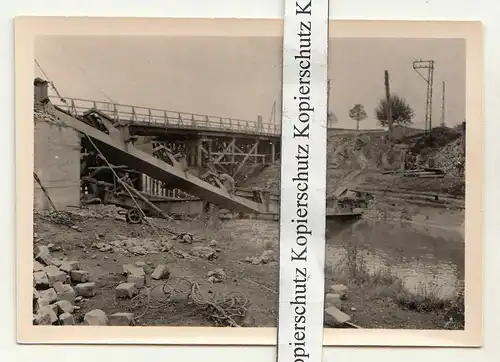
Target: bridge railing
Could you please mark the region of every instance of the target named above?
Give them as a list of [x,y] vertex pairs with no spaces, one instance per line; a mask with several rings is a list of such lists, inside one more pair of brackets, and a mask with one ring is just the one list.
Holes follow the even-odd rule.
[[243,133],[267,135],[280,135],[281,131],[280,125],[271,123],[220,117],[165,110],[112,103],[108,102],[96,101],[74,98],[65,98],[66,103],[56,97],[50,97],[53,104],[67,111],[74,116],[82,114],[91,109],[99,110],[115,120],[132,120],[135,124],[171,128],[195,129],[237,133]]

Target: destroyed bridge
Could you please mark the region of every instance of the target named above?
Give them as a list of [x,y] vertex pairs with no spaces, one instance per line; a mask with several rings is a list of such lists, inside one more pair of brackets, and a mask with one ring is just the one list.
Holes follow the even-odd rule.
[[259,172],[279,159],[280,139],[280,124],[264,123],[260,117],[255,121],[250,121],[201,115],[79,99],[49,97],[48,92],[48,83],[38,77],[35,81],[35,106],[51,116],[60,126],[72,128],[81,135],[82,154],[96,149],[107,161],[111,167],[125,167],[142,176],[140,191],[155,196],[170,196],[165,194],[166,190],[182,192],[186,198],[193,197],[232,211],[244,213],[278,214],[280,202],[272,199],[268,192],[243,190],[234,194],[227,191],[217,179],[218,174],[227,173],[237,180]]

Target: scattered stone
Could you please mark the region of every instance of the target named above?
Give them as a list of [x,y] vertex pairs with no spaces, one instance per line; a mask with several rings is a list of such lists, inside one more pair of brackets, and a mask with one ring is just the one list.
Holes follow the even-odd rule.
[[60,324],[63,325],[74,325],[75,323],[73,315],[69,313],[62,313],[59,317]]
[[51,307],[47,305],[40,308],[39,308],[35,317],[36,324],[41,325],[51,325],[57,321],[58,320],[57,315],[56,315]]
[[350,321],[350,316],[344,313],[337,308],[332,306],[330,307],[329,307],[325,310],[324,321],[325,324],[332,327],[336,327],[340,326],[346,322]]
[[34,261],[33,270],[34,272],[38,272],[43,271],[44,267],[42,264],[35,260]]
[[223,269],[219,268],[211,270],[208,274],[207,274],[209,282],[214,283],[219,283],[223,282],[226,278],[226,274]]
[[132,313],[115,313],[109,317],[110,323],[110,325],[115,326],[130,326],[134,325],[134,314]]
[[127,283],[134,283],[137,288],[143,288],[145,285],[146,279],[145,281],[145,276],[141,276],[132,274],[129,274],[127,278]]
[[74,301],[76,302],[74,303],[78,303],[82,302],[84,298],[81,296],[77,296]]
[[59,309],[57,305],[53,304],[49,305],[48,308],[49,306],[56,315],[57,317],[60,313],[59,314]]
[[122,267],[122,273],[125,277],[126,276],[130,274],[132,270],[138,268],[133,264],[124,264]]
[[342,302],[341,300],[341,296],[338,294],[329,293],[326,295],[325,302],[325,308],[332,306],[338,309],[341,309]]
[[98,243],[91,245],[96,249],[97,249],[102,252],[106,252],[113,251],[113,246],[109,244],[103,243]]
[[269,263],[270,262],[276,261],[276,256],[274,251],[272,250],[265,250],[260,257],[262,263],[265,264]]
[[61,270],[69,274],[74,270],[78,270],[79,269],[79,265],[78,261],[64,261],[59,268]]
[[50,305],[56,301],[57,301],[57,295],[54,289],[52,288],[39,292],[39,297],[37,301],[37,304],[39,308]]
[[48,248],[50,252],[57,251],[59,251],[63,248],[59,245],[56,245],[52,243],[51,243],[47,245],[47,249]]
[[152,274],[151,277],[156,280],[168,279],[170,276],[170,272],[167,266],[163,264],[159,264],[161,265],[158,265]]
[[193,242],[193,238],[192,235],[186,233],[186,234],[183,235],[180,241],[181,243],[185,243],[190,244]]
[[73,313],[74,309],[73,305],[68,301],[64,300],[62,300],[55,303],[58,309],[58,315],[65,313]]
[[136,264],[135,265],[140,268],[144,268],[148,266],[147,265],[145,262],[139,261],[134,263]]
[[33,272],[33,285],[37,290],[41,290],[48,289],[49,287],[49,280],[47,274],[43,271]]
[[97,309],[95,309],[85,314],[84,319],[84,324],[94,326],[104,326],[108,325],[108,318],[105,312],[101,310]]
[[71,285],[65,284],[62,285],[62,290],[61,292],[57,292],[57,299],[60,301],[65,300],[71,303],[75,302],[76,297],[76,293]]
[[339,284],[335,285],[330,285],[330,289],[329,287],[331,293],[338,294],[340,295],[342,300],[346,300],[347,299],[347,295],[348,289],[345,285]]
[[33,301],[38,300],[36,299],[40,298],[40,294],[34,287],[33,290]]
[[67,274],[54,265],[51,265],[44,268],[44,271],[47,275],[49,282],[50,286],[51,285],[58,281],[64,282],[67,278]]
[[216,240],[211,240],[209,244],[209,246],[213,248],[217,248],[218,244]]
[[84,283],[78,284],[75,286],[76,292],[79,296],[86,297],[93,297],[95,294],[96,283],[94,282],[87,282],[89,283]]
[[122,283],[115,289],[117,298],[124,298],[122,299],[130,298],[134,297],[137,293],[137,289],[135,284],[133,283]]
[[46,266],[51,265],[53,265],[54,259],[50,253],[50,250],[45,246],[41,245],[39,246],[38,247],[38,254],[36,255],[35,260],[42,264]]
[[71,273],[71,279],[73,282],[80,283],[85,283],[89,281],[90,281],[90,275],[88,271],[82,270],[72,270]]
[[52,286],[54,290],[55,290],[57,294],[64,292],[64,283],[63,285],[62,281],[56,281]]
[[357,309],[358,308],[352,307],[351,306],[351,311],[356,311]]
[[213,248],[206,246],[194,246],[196,247],[192,247],[190,252],[193,256],[205,259],[212,260],[216,259],[218,256],[217,252]]

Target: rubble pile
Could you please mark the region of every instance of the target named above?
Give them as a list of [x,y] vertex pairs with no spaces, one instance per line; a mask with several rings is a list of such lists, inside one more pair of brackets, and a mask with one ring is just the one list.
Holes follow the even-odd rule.
[[125,217],[121,213],[127,210],[120,207],[113,205],[90,205],[85,208],[79,208],[71,210],[71,214],[83,218],[93,218],[97,219],[112,218],[119,220],[125,220]]
[[445,173],[450,174],[454,176],[462,176],[459,165],[465,167],[464,137],[461,137],[448,144],[438,151],[434,156],[435,167],[442,169]]
[[96,283],[91,281],[89,272],[81,269],[78,261],[61,260],[52,256],[50,248],[44,245],[36,246],[37,252],[33,262],[33,323],[39,325],[73,325],[75,322],[72,313],[80,308],[72,304],[80,302],[83,298],[89,298],[95,296]]

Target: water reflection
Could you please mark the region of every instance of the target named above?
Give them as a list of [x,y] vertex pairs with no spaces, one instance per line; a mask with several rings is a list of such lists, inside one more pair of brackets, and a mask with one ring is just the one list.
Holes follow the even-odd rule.
[[327,267],[335,266],[345,260],[346,254],[346,246],[356,244],[369,271],[374,272],[382,268],[389,268],[392,274],[402,279],[408,289],[415,292],[432,291],[443,297],[450,297],[454,295],[456,282],[464,280],[464,240],[460,230],[435,225],[431,226],[420,223],[378,220],[366,218],[355,222],[345,223],[334,221],[327,221],[327,240],[326,259]]

